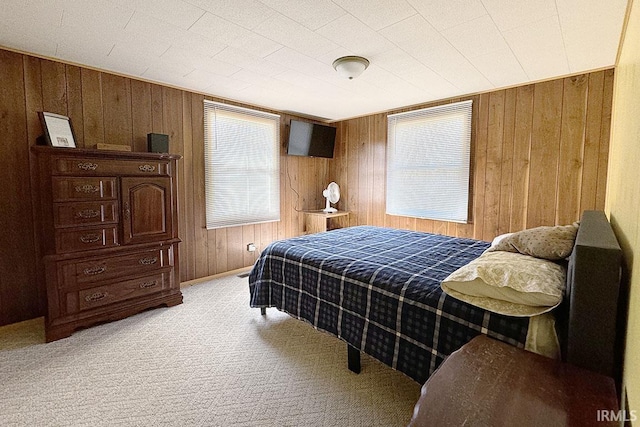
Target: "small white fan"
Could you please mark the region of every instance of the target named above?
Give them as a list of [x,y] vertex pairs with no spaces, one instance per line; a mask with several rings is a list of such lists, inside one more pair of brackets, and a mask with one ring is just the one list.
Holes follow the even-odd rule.
[[338,202],[340,198],[340,190],[338,184],[332,181],[324,191],[323,189],[323,195],[326,199],[326,206],[323,210],[323,212],[328,213],[333,213],[337,212],[337,209],[330,206],[330,204],[334,204]]

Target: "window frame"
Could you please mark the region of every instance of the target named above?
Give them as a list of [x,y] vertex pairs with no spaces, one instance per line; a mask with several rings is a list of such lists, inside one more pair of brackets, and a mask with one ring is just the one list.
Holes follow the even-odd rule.
[[[472,223],[473,171],[473,150],[474,142],[473,121],[473,100],[469,99],[464,101],[451,103],[394,114],[387,115],[387,170],[385,196],[385,214],[390,215],[466,224]],[[397,126],[412,123],[419,126],[421,122],[425,125],[430,121],[437,124],[436,128],[446,129],[450,139],[455,139],[460,133],[461,144],[454,151],[461,155],[461,161],[447,164],[435,162],[443,168],[447,165],[452,168],[457,167],[463,175],[462,179],[457,180],[452,188],[461,198],[456,209],[440,215],[434,209],[430,212],[416,210],[412,207],[404,206],[397,207],[398,201],[403,195],[390,194],[397,189],[402,164],[416,163],[417,156],[410,158],[398,159],[395,155],[399,144],[403,145],[403,141],[397,142]],[[453,119],[449,125],[458,121],[462,122],[461,127],[452,133],[443,123],[449,116]],[[432,142],[436,131],[429,130],[417,136],[425,138],[424,145]],[[425,176],[426,166],[412,168],[405,167],[405,174],[413,170],[414,178],[420,175],[421,170]],[[411,192],[407,191],[412,201],[407,203],[411,205],[416,205],[415,194],[422,191]],[[447,158],[447,153],[441,147],[436,149]],[[420,143],[413,142],[414,150]],[[441,184],[433,184],[432,187],[439,187]],[[437,179],[442,180],[443,173]],[[435,150],[430,145],[429,150]],[[429,206],[428,200],[424,205]],[[401,182],[407,182],[406,178]],[[406,147],[401,147],[407,151]]]
[[[205,220],[207,229],[217,229],[281,221],[280,173],[281,121],[281,115],[212,101],[204,100],[203,110],[204,138]],[[270,202],[264,215],[260,215],[263,211],[259,209],[248,209],[244,212],[236,211],[231,214],[221,218],[215,216],[214,211],[216,204],[215,187],[221,185],[216,178],[214,168],[235,166],[242,162],[226,161],[225,166],[217,165],[213,154],[221,137],[230,137],[221,133],[210,134],[217,131],[218,118],[244,120],[251,122],[252,117],[257,123],[261,122],[272,127],[268,132],[273,132],[273,140],[268,140],[272,163],[267,165],[264,173],[259,177],[270,177],[266,180],[269,188],[268,197]],[[254,180],[257,169],[248,165],[235,169],[239,171],[236,176],[243,176]],[[248,153],[238,148],[237,153],[246,158]],[[250,195],[245,193],[245,202],[252,202]],[[250,184],[245,183],[245,191],[250,188]]]

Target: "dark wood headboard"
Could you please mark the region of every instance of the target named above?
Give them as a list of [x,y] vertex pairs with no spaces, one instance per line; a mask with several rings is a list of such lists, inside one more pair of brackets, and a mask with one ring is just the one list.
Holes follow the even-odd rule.
[[570,363],[618,379],[621,366],[622,350],[618,344],[623,332],[618,326],[622,323],[618,317],[618,303],[620,287],[622,252],[611,226],[603,211],[584,211],[580,223],[573,251],[570,257],[568,269],[566,297],[558,317],[558,323],[563,359]]

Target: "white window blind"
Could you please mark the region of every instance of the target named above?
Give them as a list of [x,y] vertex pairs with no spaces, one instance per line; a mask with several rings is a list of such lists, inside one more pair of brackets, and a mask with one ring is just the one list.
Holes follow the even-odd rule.
[[388,116],[387,180],[386,199],[387,214],[459,222],[466,222],[468,218],[471,131],[472,115],[472,100]]
[[280,120],[278,115],[206,101],[204,105],[205,139],[205,179],[207,228],[217,228],[280,220],[279,150],[280,144]]

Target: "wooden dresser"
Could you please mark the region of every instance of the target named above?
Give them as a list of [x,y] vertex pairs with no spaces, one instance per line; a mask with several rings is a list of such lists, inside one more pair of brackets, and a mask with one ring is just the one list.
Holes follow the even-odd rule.
[[42,147],[31,147],[36,160],[32,169],[34,185],[38,194],[34,204],[35,217],[37,222],[40,278],[45,284],[47,295],[46,337],[47,343],[70,335],[75,329],[129,316],[145,309],[162,305],[170,306],[182,303],[182,295],[179,289],[176,176],[178,155]]

